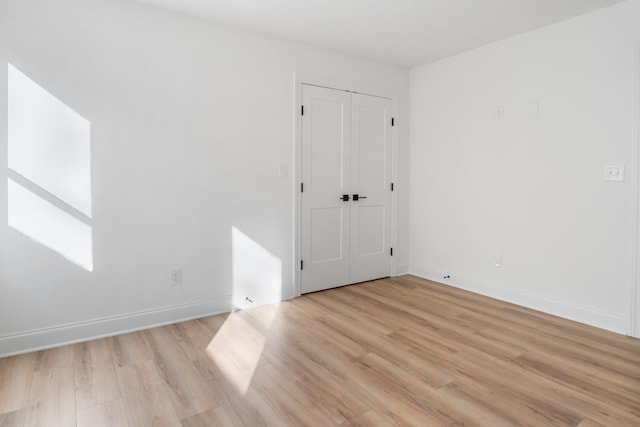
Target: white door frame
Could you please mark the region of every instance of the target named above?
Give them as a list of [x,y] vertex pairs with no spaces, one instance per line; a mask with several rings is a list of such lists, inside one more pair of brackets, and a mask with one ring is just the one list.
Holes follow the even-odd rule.
[[[392,171],[391,175],[395,186],[399,185],[397,181],[398,173],[397,167],[398,157],[398,93],[375,88],[365,87],[352,82],[330,79],[323,77],[294,73],[294,163],[295,167],[294,194],[294,252],[295,256],[294,269],[294,297],[301,296],[301,272],[300,268],[301,262],[301,194],[300,190],[301,178],[301,165],[302,123],[300,107],[302,103],[302,84],[312,85],[392,99],[393,116],[396,122],[395,126],[391,128],[392,136]],[[397,276],[397,191],[393,191],[391,206],[391,246],[396,249],[391,260],[391,267],[390,276]]]
[[640,226],[640,173],[638,169],[640,166],[640,43],[636,43],[634,79],[635,83],[634,92],[633,127],[632,157],[631,161],[632,181],[632,202],[633,206],[632,219],[632,276],[630,306],[630,322],[629,335],[640,338]]

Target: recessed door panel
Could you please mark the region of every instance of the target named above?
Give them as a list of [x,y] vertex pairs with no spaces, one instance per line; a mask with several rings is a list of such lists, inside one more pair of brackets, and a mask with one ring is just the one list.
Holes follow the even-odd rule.
[[356,113],[357,119],[353,121],[357,124],[358,128],[356,134],[362,143],[358,144],[357,157],[353,157],[353,162],[357,162],[357,168],[358,173],[357,180],[361,188],[369,188],[381,189],[385,188],[387,180],[386,174],[387,134],[390,118],[386,109],[379,106],[373,106],[358,104]]
[[325,98],[314,98],[308,110],[310,114],[310,166],[311,178],[309,182],[309,190],[339,190],[344,187],[344,167],[345,143],[344,138],[349,134],[344,130],[345,122],[344,99],[330,99]]
[[357,256],[363,256],[380,255],[385,253],[385,209],[384,205],[371,205],[367,206],[357,206],[352,209],[352,215],[357,216],[357,221],[354,222],[358,224],[357,235],[357,240],[355,248],[357,252]]
[[334,207],[332,208],[312,208],[310,222],[311,231],[310,238],[311,253],[310,262],[314,264],[335,261],[339,261],[343,259],[343,207]]

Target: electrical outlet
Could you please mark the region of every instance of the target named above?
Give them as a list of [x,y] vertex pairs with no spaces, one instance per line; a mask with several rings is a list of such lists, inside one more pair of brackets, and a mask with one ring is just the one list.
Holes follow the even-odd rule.
[[495,108],[494,113],[496,121],[497,120],[503,120],[504,118],[504,106],[502,105],[497,105]]
[[182,285],[182,269],[175,269],[171,270],[171,286],[178,286]]
[[606,165],[605,170],[604,177],[605,181],[616,181],[620,182],[624,181],[624,166],[620,166]]

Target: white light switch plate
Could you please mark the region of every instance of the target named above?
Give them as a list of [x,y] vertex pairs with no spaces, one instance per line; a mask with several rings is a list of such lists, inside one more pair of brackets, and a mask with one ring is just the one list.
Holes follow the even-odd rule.
[[278,175],[280,179],[286,179],[288,176],[288,166],[285,164],[280,164],[278,167]]
[[624,166],[607,165],[605,168],[604,177],[605,181],[615,181],[620,182],[624,181]]

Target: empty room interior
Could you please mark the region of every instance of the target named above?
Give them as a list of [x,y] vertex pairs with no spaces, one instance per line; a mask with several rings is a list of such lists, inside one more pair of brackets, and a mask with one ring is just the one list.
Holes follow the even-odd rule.
[[640,426],[640,0],[31,0],[0,0],[0,427],[203,426]]

